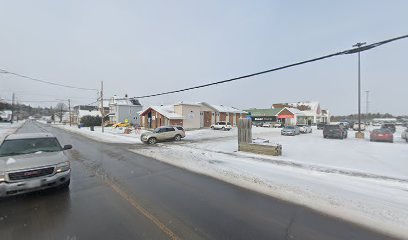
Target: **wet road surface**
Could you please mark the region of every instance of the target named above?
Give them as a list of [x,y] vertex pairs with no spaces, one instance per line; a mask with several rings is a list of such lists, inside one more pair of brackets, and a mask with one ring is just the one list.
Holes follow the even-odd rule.
[[314,239],[392,239],[378,233],[316,212],[307,208],[289,203],[204,176],[197,174],[127,151],[132,146],[125,144],[110,144],[102,143],[46,125],[34,122],[26,122],[18,132],[50,132],[57,136],[62,145],[72,143],[73,149],[66,152],[71,160],[72,173],[70,189],[64,190],[50,190],[0,199],[0,239],[62,239],[66,240],[97,239]]

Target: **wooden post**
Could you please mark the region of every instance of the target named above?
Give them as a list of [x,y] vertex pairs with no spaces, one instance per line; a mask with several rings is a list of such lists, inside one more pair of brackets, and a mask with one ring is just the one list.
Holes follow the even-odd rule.
[[69,122],[70,126],[72,126],[72,122],[71,109],[71,104],[70,99],[68,99],[69,111]]
[[104,106],[103,91],[103,81],[101,81],[101,95],[100,93],[101,102],[100,107],[101,105],[101,116],[102,120],[101,121],[101,125],[102,133],[104,133],[104,116],[105,118],[104,113]]
[[246,144],[244,143],[248,144],[252,143],[252,120],[250,119],[240,118],[238,124],[238,150],[240,150],[240,147],[241,143]]

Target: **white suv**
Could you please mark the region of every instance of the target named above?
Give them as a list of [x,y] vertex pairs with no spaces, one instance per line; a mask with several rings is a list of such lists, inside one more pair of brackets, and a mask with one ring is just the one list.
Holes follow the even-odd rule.
[[227,122],[221,121],[223,122],[216,122],[215,124],[211,125],[211,129],[218,130],[228,130],[228,131],[232,129],[231,123]]

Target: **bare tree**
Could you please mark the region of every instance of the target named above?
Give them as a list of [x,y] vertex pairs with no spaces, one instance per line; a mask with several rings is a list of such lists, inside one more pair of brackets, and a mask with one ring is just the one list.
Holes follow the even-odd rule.
[[64,113],[68,111],[68,107],[65,103],[61,102],[59,103],[58,103],[54,109],[55,110],[55,114],[58,118],[59,116],[59,120],[60,124],[62,122],[62,118],[64,114]]

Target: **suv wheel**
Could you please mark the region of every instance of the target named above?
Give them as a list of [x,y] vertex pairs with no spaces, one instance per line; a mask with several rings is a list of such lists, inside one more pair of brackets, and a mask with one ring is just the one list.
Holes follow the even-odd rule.
[[148,141],[149,144],[155,144],[157,141],[157,139],[153,137],[151,138],[149,138]]
[[64,189],[68,188],[70,184],[70,180],[67,181],[59,186],[58,188],[60,189]]
[[214,129],[214,126],[211,126],[211,129]]
[[222,127],[222,130],[225,131],[225,127]]
[[181,135],[177,134],[174,138],[175,141],[180,141],[181,139]]

